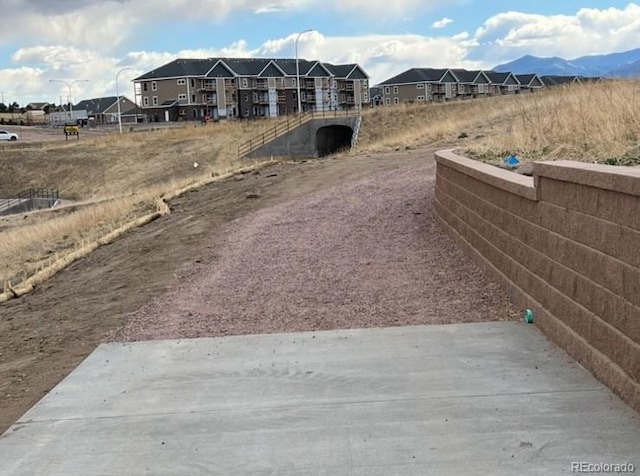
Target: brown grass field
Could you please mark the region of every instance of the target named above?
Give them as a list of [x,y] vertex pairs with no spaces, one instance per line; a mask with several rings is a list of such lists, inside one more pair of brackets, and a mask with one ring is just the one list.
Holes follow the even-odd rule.
[[[34,142],[15,147],[0,144],[0,196],[8,197],[29,187],[47,187],[59,189],[64,198],[73,202],[73,206],[0,219],[0,282],[9,281],[14,285],[26,279],[59,258],[80,248],[132,220],[155,210],[158,197],[246,164],[236,160],[237,144],[274,126],[277,121],[223,122],[205,125],[188,125],[183,128],[86,137],[78,141]],[[511,153],[517,154],[522,161],[568,159],[622,165],[640,165],[640,82],[605,82],[542,91],[535,94],[439,104],[415,105],[365,110],[359,142],[360,150],[374,152],[411,148],[426,143],[451,143],[462,137],[468,137],[465,153],[480,160],[496,163]]]

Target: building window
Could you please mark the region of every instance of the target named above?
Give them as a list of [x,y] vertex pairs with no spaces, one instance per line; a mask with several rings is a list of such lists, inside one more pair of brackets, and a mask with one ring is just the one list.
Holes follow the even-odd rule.
[[145,91],[145,93],[148,89],[148,84],[149,83],[145,82],[143,84],[143,91]]
[[332,81],[332,88],[335,88],[333,89],[337,88],[337,81],[338,80],[334,79]]
[[363,95],[363,101],[367,102],[368,100],[368,94],[365,92]]
[[152,91],[157,91],[157,82],[154,81],[151,83],[151,87]]
[[388,96],[385,100],[386,105],[389,106],[391,103],[390,97],[389,99]]
[[177,85],[181,86],[186,84],[186,81],[183,77],[182,79],[178,79],[177,81]]
[[394,104],[397,104],[395,105],[399,104],[399,98],[395,97],[397,98],[394,98]]
[[416,98],[418,102],[424,102],[425,98],[424,96],[417,96],[417,98]]
[[388,87],[385,87],[384,93],[386,94],[390,94],[390,87],[386,86]]
[[187,95],[185,94],[179,94],[178,96],[178,100],[181,101],[186,101],[187,97]]
[[192,78],[190,81],[190,84],[192,88],[195,87],[195,79]]
[[243,78],[242,81],[242,86],[243,88],[247,88],[248,86],[248,80],[247,78]]
[[152,100],[152,104],[155,106],[159,105],[158,104],[158,96],[153,96]]
[[143,106],[148,106],[149,104],[149,98],[147,97],[143,97]]
[[297,83],[296,85],[296,78],[292,78],[292,86],[295,87],[296,87]]
[[191,102],[194,103],[196,102],[196,95],[194,94],[192,94],[192,97]]
[[363,87],[366,88],[368,87],[368,83],[367,80],[364,80],[363,83]]
[[416,85],[416,88],[419,89],[424,89],[424,84],[422,83],[420,83]]
[[398,86],[394,86],[393,90],[394,94],[398,94]]

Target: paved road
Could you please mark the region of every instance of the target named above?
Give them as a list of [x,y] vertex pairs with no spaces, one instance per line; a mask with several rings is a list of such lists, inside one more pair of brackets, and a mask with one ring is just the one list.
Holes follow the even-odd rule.
[[640,468],[640,425],[638,416],[562,352],[546,341],[534,326],[509,322],[404,327],[162,341],[103,345],[0,438],[0,475],[50,475],[127,474],[316,475],[550,475],[571,473],[571,463],[631,463]]

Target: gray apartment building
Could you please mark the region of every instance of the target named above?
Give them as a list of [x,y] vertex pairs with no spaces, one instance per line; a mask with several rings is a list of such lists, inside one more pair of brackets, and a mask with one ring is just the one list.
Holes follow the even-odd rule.
[[382,104],[387,106],[410,103],[419,103],[435,101],[440,102],[458,99],[471,99],[498,95],[517,94],[523,92],[532,92],[545,86],[543,82],[536,74],[520,75],[515,75],[511,73],[498,73],[491,71],[457,69],[411,68],[375,86],[382,92]]
[[[209,58],[205,59],[176,59],[133,80],[141,109],[151,121],[164,122],[186,120],[199,120],[205,118],[251,118],[274,117],[298,113],[298,72],[295,59],[255,58]],[[300,95],[302,111],[336,111],[362,107],[369,104],[369,75],[357,64],[338,65],[299,59]]]

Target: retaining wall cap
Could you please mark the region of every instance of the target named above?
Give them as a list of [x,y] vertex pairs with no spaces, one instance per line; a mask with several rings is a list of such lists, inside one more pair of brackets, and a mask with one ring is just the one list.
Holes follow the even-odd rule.
[[556,161],[552,162],[534,162],[534,177],[545,177],[561,181],[570,182],[603,189],[611,190],[636,196],[640,196],[640,168],[636,167],[615,166],[569,161]]
[[503,169],[455,154],[452,149],[438,151],[435,153],[436,161],[459,172],[470,176],[480,181],[495,187],[534,201],[538,201],[537,190],[534,185],[534,178]]

